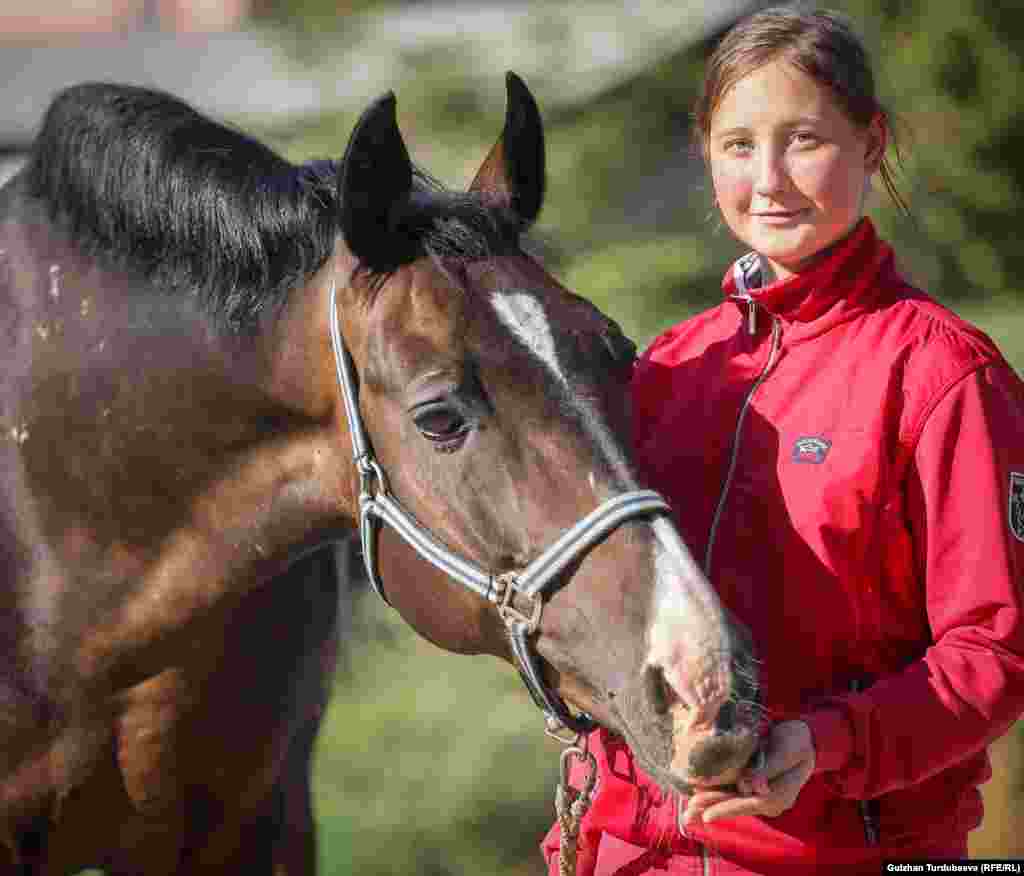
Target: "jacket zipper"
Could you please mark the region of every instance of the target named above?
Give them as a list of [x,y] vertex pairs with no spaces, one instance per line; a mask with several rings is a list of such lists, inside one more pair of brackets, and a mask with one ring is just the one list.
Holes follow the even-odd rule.
[[[775,364],[781,340],[781,324],[778,318],[772,316],[772,331],[768,358],[765,365],[747,394],[738,417],[728,470],[717,507],[713,519],[704,561],[704,571],[706,576],[710,577],[712,553],[718,528],[738,462],[742,431],[745,420],[752,398]],[[756,333],[757,303],[749,296],[741,296],[748,306],[747,319],[747,330],[752,335]],[[711,858],[706,845],[701,844],[702,876],[711,876],[712,872]],[[682,832],[681,818],[679,828]]]
[[[864,799],[859,801],[858,806],[863,825],[866,844],[870,847],[877,847],[880,842],[880,820],[877,800]],[[858,692],[863,690],[865,686],[858,678],[851,682],[850,688],[852,692]]]
[[[713,518],[704,560],[704,574],[710,578],[713,549],[722,516],[738,463],[743,427],[753,397],[775,364],[781,341],[781,324],[778,318],[773,316],[770,346],[767,362],[747,394],[741,409],[736,426],[729,465],[718,503]],[[756,328],[756,302],[749,298],[748,328]]]

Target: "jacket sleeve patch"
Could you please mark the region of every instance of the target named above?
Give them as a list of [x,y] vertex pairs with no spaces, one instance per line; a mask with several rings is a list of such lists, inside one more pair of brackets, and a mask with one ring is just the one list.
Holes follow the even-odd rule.
[[1010,530],[1017,540],[1024,542],[1024,473],[1020,473],[1011,471],[1009,475],[1010,482],[1009,484],[1008,517]]

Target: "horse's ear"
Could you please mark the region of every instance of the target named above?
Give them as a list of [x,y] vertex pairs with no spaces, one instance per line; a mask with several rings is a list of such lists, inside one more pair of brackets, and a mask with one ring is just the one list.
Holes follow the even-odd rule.
[[408,201],[412,187],[412,163],[397,124],[395,95],[390,91],[365,109],[353,130],[342,161],[338,180],[341,230],[348,248],[364,265],[377,270],[389,270],[414,257],[415,243],[395,225],[394,219]]
[[543,201],[546,182],[543,124],[537,104],[524,82],[515,73],[507,72],[506,77],[507,101],[505,123],[501,135],[476,175],[470,188],[492,203],[513,210],[527,226],[531,224],[539,214]]

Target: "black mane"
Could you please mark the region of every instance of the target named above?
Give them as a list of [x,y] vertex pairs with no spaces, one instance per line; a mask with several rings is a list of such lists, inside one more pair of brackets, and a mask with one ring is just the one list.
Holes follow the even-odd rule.
[[336,230],[335,171],[330,161],[295,167],[258,142],[202,116],[185,103],[161,92],[121,85],[93,83],[71,87],[58,95],[48,110],[27,167],[28,188],[47,205],[51,216],[87,251],[142,273],[155,285],[195,293],[230,330],[250,326],[268,303],[281,301],[288,290],[323,264],[332,252]]
[[[241,333],[255,326],[260,314],[285,300],[288,291],[308,278],[330,258],[338,230],[337,164],[326,160],[295,166],[252,138],[203,116],[184,102],[164,92],[117,84],[89,83],[66,88],[50,104],[25,172],[29,192],[44,203],[49,214],[89,254],[141,274],[156,286],[196,295],[222,328]],[[486,206],[475,196],[445,192],[423,172],[416,171],[416,192],[401,222],[418,252],[475,259],[507,244],[519,229],[514,219]]]

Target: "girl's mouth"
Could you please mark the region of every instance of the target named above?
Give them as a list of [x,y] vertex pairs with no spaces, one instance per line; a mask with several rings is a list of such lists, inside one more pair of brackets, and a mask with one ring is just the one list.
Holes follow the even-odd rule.
[[806,213],[807,209],[800,209],[789,211],[780,211],[776,210],[753,213],[752,215],[759,223],[771,225],[786,225],[802,218]]

